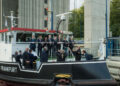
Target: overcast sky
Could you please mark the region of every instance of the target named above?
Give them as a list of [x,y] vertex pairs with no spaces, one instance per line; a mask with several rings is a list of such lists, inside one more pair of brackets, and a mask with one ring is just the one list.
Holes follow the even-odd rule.
[[82,7],[82,5],[84,1],[85,0],[71,0],[70,3],[70,10],[74,9],[75,8],[79,8],[81,5]]

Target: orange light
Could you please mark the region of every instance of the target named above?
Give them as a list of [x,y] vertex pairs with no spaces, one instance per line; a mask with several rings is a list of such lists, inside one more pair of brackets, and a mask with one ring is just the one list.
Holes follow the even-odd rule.
[[45,9],[48,11],[48,8]]
[[48,22],[48,17],[46,19]]
[[48,31],[48,28],[46,28],[46,31]]

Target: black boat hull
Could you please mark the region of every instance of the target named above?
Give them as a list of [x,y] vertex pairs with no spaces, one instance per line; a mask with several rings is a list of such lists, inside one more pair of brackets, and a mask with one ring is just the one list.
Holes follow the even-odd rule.
[[[72,86],[117,86],[116,82],[112,80],[113,81],[108,80],[110,81],[79,81],[79,83]],[[0,86],[51,86],[49,85],[45,85],[31,84],[22,83],[14,82],[4,81],[0,81]]]
[[110,75],[106,65],[106,62],[104,61],[98,61],[96,62],[77,62],[59,63],[42,63],[39,70],[38,71],[22,70],[18,64],[16,63],[12,63],[0,62],[0,79],[3,80],[12,82],[17,83],[33,84],[40,85],[46,85],[50,86],[50,85],[54,80],[54,75],[57,74],[71,74],[72,76],[72,81],[75,86],[116,86],[116,83]]

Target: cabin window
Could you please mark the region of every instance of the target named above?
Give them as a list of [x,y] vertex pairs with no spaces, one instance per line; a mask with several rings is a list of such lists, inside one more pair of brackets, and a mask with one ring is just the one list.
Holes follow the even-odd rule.
[[17,42],[29,42],[32,36],[32,34],[28,33],[26,34],[22,33],[18,33],[17,36]]

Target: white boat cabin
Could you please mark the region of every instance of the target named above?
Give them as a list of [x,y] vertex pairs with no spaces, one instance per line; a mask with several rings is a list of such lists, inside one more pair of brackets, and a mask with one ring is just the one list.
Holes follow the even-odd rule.
[[[20,28],[11,28],[11,30],[6,29],[0,30],[0,56],[1,54],[0,59],[0,61],[14,62],[13,59],[14,58],[12,58],[16,51],[22,50],[20,51],[24,52],[27,47],[28,49],[30,44],[30,40],[33,34],[34,35],[35,35],[36,38],[38,38],[40,34],[41,35],[44,37],[44,36],[49,34],[53,36],[57,33],[56,32],[55,30],[46,30],[36,29]],[[60,31],[62,34],[68,37],[71,35],[73,34],[71,32],[67,32],[66,34],[66,32],[62,32]]]

